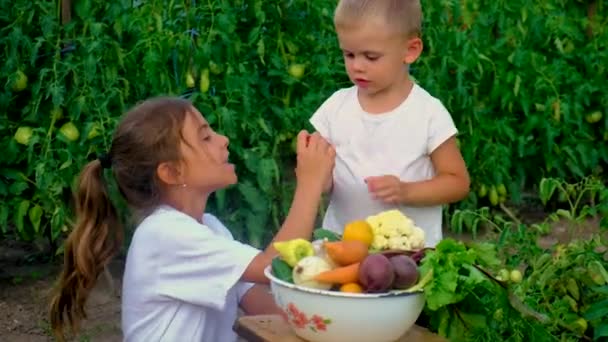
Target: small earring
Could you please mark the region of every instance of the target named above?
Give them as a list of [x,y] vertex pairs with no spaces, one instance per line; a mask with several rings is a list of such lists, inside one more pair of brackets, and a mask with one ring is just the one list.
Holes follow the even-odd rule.
[[187,186],[184,182],[182,185],[181,183],[181,187],[184,188]]

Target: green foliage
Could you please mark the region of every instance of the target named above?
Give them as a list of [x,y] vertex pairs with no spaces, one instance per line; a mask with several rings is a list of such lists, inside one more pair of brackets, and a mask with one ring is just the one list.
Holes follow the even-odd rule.
[[[349,85],[332,26],[333,2],[263,0],[247,1],[125,1],[98,2],[87,0],[73,2],[72,21],[63,26],[60,21],[60,1],[40,2],[17,0],[0,4],[0,48],[4,63],[0,67],[0,188],[0,228],[3,235],[14,234],[25,241],[44,236],[54,242],[69,229],[71,217],[71,190],[76,175],[84,163],[107,149],[118,118],[130,106],[150,96],[169,94],[189,97],[217,130],[230,137],[231,159],[236,163],[240,185],[216,193],[208,208],[224,219],[237,238],[262,247],[283,220],[291,200],[293,185],[293,139],[301,128],[311,128],[306,121],[323,100],[340,87]],[[477,0],[425,2],[424,56],[412,67],[412,75],[427,89],[446,103],[461,131],[460,144],[477,190],[456,209],[467,210],[520,198],[520,192],[546,176],[569,180],[592,174],[602,175],[608,159],[608,149],[600,148],[608,136],[607,90],[604,86],[608,38],[604,1],[596,1],[597,13],[589,19],[586,2],[552,0],[538,3]]]
[[[0,158],[0,226],[6,234],[11,226],[23,240],[45,235],[55,241],[70,214],[70,187],[83,164],[108,148],[112,131],[120,115],[132,105],[150,96],[165,94],[188,96],[216,129],[231,138],[231,158],[237,165],[240,181],[238,186],[215,194],[210,209],[226,219],[238,238],[261,246],[281,221],[291,200],[294,154],[290,146],[298,131],[306,127],[308,117],[324,98],[341,85],[343,71],[327,7],[301,1],[290,3],[279,1],[216,1],[204,3],[149,1],[138,4],[127,1],[100,3],[86,0],[75,2],[72,22],[62,27],[54,4],[17,1],[2,9],[2,37],[0,41],[6,62],[1,68],[0,78],[8,80],[0,95],[2,145],[5,151]],[[12,88],[18,70],[27,75],[27,86],[18,92]],[[31,132],[21,129],[20,139],[13,138],[19,127],[32,127]]]
[[[426,304],[424,312],[428,318],[431,329],[453,341],[577,341],[584,340],[603,341],[608,335],[608,246],[605,227],[585,239],[568,239],[568,243],[557,243],[548,248],[542,247],[539,241],[545,231],[539,227],[545,224],[531,226],[489,216],[487,211],[479,211],[470,217],[492,223],[501,234],[484,242],[465,243],[445,238],[423,258],[420,269],[422,275],[432,274],[432,280],[425,286]],[[571,186],[584,191],[591,189],[606,194],[607,188],[590,180],[575,185],[559,182],[554,179],[543,179],[541,183],[541,198],[545,199],[552,194],[547,190],[554,186],[566,189]],[[584,216],[575,211],[563,211],[568,214],[557,215],[563,223],[579,227]],[[605,201],[595,205],[585,206],[588,211],[605,211]],[[555,220],[554,215],[549,215],[547,222]]]
[[460,146],[471,173],[474,191],[463,206],[469,208],[485,205],[496,206],[508,197],[520,203],[522,190],[537,184],[542,177],[553,177],[573,181],[589,175],[604,175],[608,161],[608,149],[603,147],[608,139],[608,95],[604,85],[607,69],[600,61],[608,58],[607,52],[606,5],[605,1],[570,1],[554,0],[541,2],[464,0],[460,1],[434,1],[424,3],[426,22],[424,55],[413,71],[417,79],[432,93],[442,99],[452,113],[460,130]]
[[[542,178],[538,188],[540,201],[544,206],[554,202],[560,205],[554,212],[549,213],[543,222],[533,224],[531,227],[543,234],[550,232],[550,224],[566,220],[572,237],[576,235],[578,229],[583,227],[587,224],[587,220],[596,217],[600,218],[600,228],[608,230],[608,188],[598,179],[594,177],[586,177],[576,183],[569,183],[556,178]],[[494,231],[503,231],[505,227],[511,230],[520,229],[518,219],[514,217],[505,217],[504,212],[492,213],[489,207],[485,206],[474,209],[455,209],[452,213],[450,219],[450,226],[458,232],[471,231],[475,237],[478,230],[484,225]],[[506,209],[508,214],[513,215]]]

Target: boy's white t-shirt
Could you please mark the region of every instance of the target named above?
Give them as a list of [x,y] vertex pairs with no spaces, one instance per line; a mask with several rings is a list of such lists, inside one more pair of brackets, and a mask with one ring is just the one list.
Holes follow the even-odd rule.
[[333,176],[333,187],[328,208],[323,221],[323,227],[341,233],[347,223],[390,209],[399,209],[425,231],[425,246],[435,246],[442,238],[442,206],[420,207],[411,207],[403,205],[389,205],[373,199],[364,180],[371,176],[394,175],[406,182],[424,181],[436,175],[429,155],[449,138],[457,134],[457,129],[450,114],[440,101],[415,83],[407,98],[394,110],[381,114],[369,114],[363,110],[358,100],[356,86],[338,90],[327,99],[311,117],[310,121],[319,133],[335,146],[337,155]]
[[122,312],[122,326],[124,341],[132,342],[179,341],[205,342],[210,341],[236,341],[237,337],[232,328],[235,321],[240,300],[253,284],[238,281],[259,250],[235,240],[227,228],[214,216],[205,213],[202,225],[189,216],[170,207],[162,206],[142,221],[135,231],[128,253],[123,281]]

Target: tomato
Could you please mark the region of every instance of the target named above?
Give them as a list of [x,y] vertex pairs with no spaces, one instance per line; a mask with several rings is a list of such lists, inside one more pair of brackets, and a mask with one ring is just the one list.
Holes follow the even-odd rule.
[[297,137],[294,137],[291,144],[291,148],[293,153],[297,153]]
[[567,184],[566,186],[566,190],[569,195],[573,197],[576,192],[576,189],[574,185],[572,184]]
[[186,75],[186,84],[188,88],[194,88],[195,84],[195,81],[193,76],[189,71]]
[[78,139],[80,135],[79,131],[75,125],[71,122],[67,122],[59,129],[59,133],[69,141],[73,142],[77,140],[79,140]]
[[503,268],[504,269],[501,269],[496,277],[499,281],[505,281],[509,280],[510,274],[508,270]]
[[217,75],[221,73],[222,72],[222,68],[219,65],[212,61],[210,61],[209,64],[209,68],[212,74]]
[[17,130],[14,136],[14,140],[15,139],[17,143],[24,145],[29,145],[30,140],[33,135],[33,130],[31,127],[27,126],[22,126],[17,129]]
[[61,119],[62,117],[63,119],[63,111],[61,107],[54,107],[51,111],[50,113],[52,118],[56,121]]
[[499,201],[499,196],[497,192],[497,190],[495,186],[491,186],[489,193],[489,195],[490,203],[494,206],[498,205]]
[[559,101],[555,101],[552,105],[553,113],[553,118],[556,122],[560,122],[561,118],[561,106]]
[[522,280],[522,275],[520,271],[518,270],[512,270],[509,275],[511,282],[516,283],[520,283]]
[[503,321],[502,320],[504,316],[502,308],[500,308],[495,311],[493,316],[495,320],[499,321]]
[[[297,142],[298,138],[296,135],[292,140],[291,146],[293,153],[297,153]],[[309,134],[306,138],[306,146],[308,146],[310,139],[311,136]],[[289,136],[293,136],[291,133]]]
[[[569,324],[569,325],[573,330],[582,335],[587,331],[588,327],[588,322],[583,318],[579,318],[574,321]],[[573,304],[576,304],[575,300]]]
[[574,51],[575,47],[573,43],[573,42],[568,40],[564,48],[564,52],[567,53],[572,53],[570,52]]
[[305,65],[303,64],[293,64],[289,66],[289,74],[293,77],[297,79],[301,79],[303,76],[305,72]]
[[478,192],[478,197],[481,198],[485,197],[487,194],[487,188],[485,184],[482,184],[479,189]]
[[599,122],[602,118],[603,115],[601,111],[596,111],[587,115],[586,116],[586,121],[589,123],[595,123]]
[[501,196],[505,196],[507,195],[507,191],[505,185],[503,184],[499,184],[497,187],[498,194]]
[[163,28],[163,19],[159,13],[155,13],[154,16],[155,21],[156,25],[156,29],[158,32],[162,32]]
[[90,140],[100,135],[101,133],[101,127],[99,123],[97,122],[95,122],[91,124],[90,129],[87,135],[87,139]]
[[22,91],[26,88],[28,83],[28,79],[26,75],[20,70],[18,72],[17,70],[15,77],[12,87],[13,91],[18,92]]
[[209,75],[209,71],[208,69],[204,69],[201,76],[199,88],[202,93],[206,93],[209,89],[210,85]]

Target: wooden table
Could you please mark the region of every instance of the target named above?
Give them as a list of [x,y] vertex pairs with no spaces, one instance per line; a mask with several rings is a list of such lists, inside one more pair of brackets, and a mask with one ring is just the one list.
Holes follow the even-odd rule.
[[[293,333],[288,325],[280,315],[261,315],[257,316],[241,316],[234,325],[234,331],[242,338],[250,342],[304,342],[306,341],[298,337]],[[414,325],[409,331],[396,342],[446,342],[447,340],[431,332],[424,328]]]

